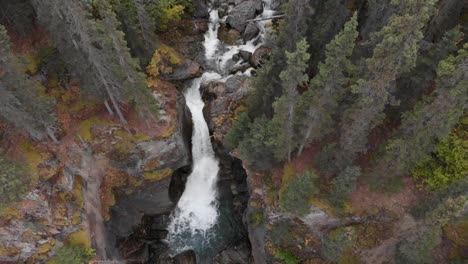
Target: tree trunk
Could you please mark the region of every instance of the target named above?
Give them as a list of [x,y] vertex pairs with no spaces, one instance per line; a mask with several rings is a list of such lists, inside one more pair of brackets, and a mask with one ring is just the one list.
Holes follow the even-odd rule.
[[307,140],[310,136],[311,131],[311,127],[309,125],[305,136],[299,148],[297,155],[299,157],[302,153],[304,147],[307,141]]
[[105,100],[104,103],[105,106],[110,115],[113,116],[114,114],[114,113],[111,108],[108,102],[108,100]]

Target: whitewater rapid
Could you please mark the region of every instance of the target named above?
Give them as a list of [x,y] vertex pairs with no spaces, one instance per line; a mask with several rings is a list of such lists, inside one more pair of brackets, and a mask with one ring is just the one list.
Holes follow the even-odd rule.
[[219,168],[218,161],[215,157],[211,142],[208,126],[204,118],[203,111],[204,104],[199,90],[202,83],[206,83],[213,80],[220,79],[220,74],[209,72],[204,74],[201,78],[193,80],[191,86],[184,93],[187,105],[191,113],[193,123],[192,146],[193,169],[187,180],[185,190],[182,195],[173,214],[169,228],[169,236],[177,236],[177,234],[189,232],[193,233],[200,232],[205,232],[211,228],[216,222],[218,215],[216,203],[216,185]]
[[[210,19],[208,29],[204,35],[205,61],[214,69],[205,73],[199,78],[194,79],[184,93],[186,104],[191,112],[193,124],[192,145],[193,169],[187,180],[185,189],[177,205],[170,218],[167,241],[175,253],[188,249],[191,249],[205,243],[217,235],[210,232],[217,223],[219,216],[217,197],[217,183],[219,168],[219,164],[212,147],[209,130],[203,114],[204,103],[200,91],[200,87],[215,81],[223,82],[232,75],[226,75],[228,61],[241,50],[253,52],[264,43],[267,33],[263,22],[259,24],[261,32],[257,41],[251,40],[244,44],[231,46],[223,44],[218,38],[218,29],[225,18],[219,18],[218,10],[213,8],[210,12]],[[266,0],[264,12],[260,17],[269,16],[273,12],[269,9],[270,1]],[[250,69],[241,74],[249,75],[252,69]]]

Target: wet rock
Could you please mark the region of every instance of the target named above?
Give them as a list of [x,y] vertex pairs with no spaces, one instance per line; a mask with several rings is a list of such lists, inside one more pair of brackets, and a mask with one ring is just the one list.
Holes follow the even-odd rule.
[[234,28],[240,32],[244,31],[248,23],[247,19],[248,20],[255,18],[255,16],[261,12],[263,8],[262,1],[249,0],[242,3],[234,7],[235,8],[231,11],[226,20],[226,23],[233,28]]
[[288,1],[286,0],[271,0],[270,8],[273,10],[279,10],[281,6],[282,5]]
[[242,63],[244,64],[235,65],[232,67],[231,68],[229,71],[230,74],[236,74],[238,72],[243,72],[247,70],[247,69],[251,67],[251,65],[247,63]]
[[249,61],[252,54],[253,53],[243,50],[239,51],[239,53],[240,57],[246,61]]
[[257,36],[259,32],[259,28],[257,26],[255,22],[249,22],[246,27],[245,30],[242,35],[243,39],[243,40],[247,42],[247,41],[251,40]]
[[199,20],[193,20],[193,22],[192,33],[195,34],[206,33],[204,32],[208,31],[208,22],[205,20],[197,19]]
[[221,4],[218,9],[218,13],[220,18],[227,16],[229,11],[229,4],[227,3],[221,3]]
[[230,263],[243,264],[252,263],[250,251],[250,247],[245,243],[241,244],[241,245],[230,248],[227,249],[223,251],[213,260],[213,264],[225,264]]
[[230,29],[223,25],[221,25],[218,31],[218,38],[224,43],[228,45],[236,45],[239,40],[241,35],[240,32],[235,29]]
[[197,77],[201,75],[201,67],[197,62],[190,60],[184,60],[182,64],[175,69],[173,73],[165,76],[163,76],[163,79],[167,81],[182,81]]
[[271,52],[271,48],[270,48],[263,46],[255,50],[251,57],[250,58],[250,62],[252,66],[257,67],[262,63],[262,59],[268,57]]
[[182,252],[182,253],[174,257],[174,264],[196,264],[196,256],[194,252],[195,251],[190,250],[188,251]]
[[198,18],[208,18],[209,16],[208,8],[207,4],[205,0],[193,0],[192,3],[194,12],[192,13],[193,17]]
[[111,219],[108,224],[109,233],[112,234],[118,238],[126,237],[133,233],[135,227],[139,225],[144,214],[145,215],[153,215],[168,214],[173,208],[175,206],[170,199],[168,190],[170,182],[170,177],[163,180],[135,188],[131,195],[117,197],[115,206],[111,208]]

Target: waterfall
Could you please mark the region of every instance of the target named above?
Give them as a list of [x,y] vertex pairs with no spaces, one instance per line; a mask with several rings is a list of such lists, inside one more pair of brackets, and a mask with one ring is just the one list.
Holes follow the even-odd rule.
[[192,233],[201,232],[205,232],[211,228],[216,222],[218,215],[216,204],[216,186],[217,176],[219,169],[218,162],[215,157],[210,138],[209,130],[203,114],[204,103],[203,103],[199,89],[202,83],[222,78],[219,74],[210,72],[204,73],[201,78],[193,80],[191,85],[184,94],[187,105],[192,115],[193,126],[192,143],[193,169],[187,181],[185,190],[178,203],[169,226],[170,235],[175,235],[189,231]]
[[[209,71],[204,73],[200,78],[194,79],[184,93],[187,105],[192,115],[193,126],[192,143],[193,169],[187,180],[185,189],[170,219],[167,241],[173,252],[175,254],[187,249],[212,248],[219,231],[213,231],[216,225],[220,215],[218,208],[216,184],[219,166],[212,147],[208,126],[204,118],[203,111],[204,104],[200,92],[200,86],[215,81],[224,82],[230,75],[222,76],[226,71],[226,64],[235,54],[241,50],[252,52],[264,43],[266,32],[263,22],[259,24],[261,28],[261,33],[258,37],[259,41],[252,40],[242,45],[232,46],[225,45],[217,37],[220,24],[226,18],[219,18],[218,10],[214,8],[210,12],[210,20],[208,29],[204,36],[205,59],[217,72]],[[269,5],[270,1],[266,0],[264,14],[259,16],[270,14]],[[242,74],[250,75],[251,69]]]

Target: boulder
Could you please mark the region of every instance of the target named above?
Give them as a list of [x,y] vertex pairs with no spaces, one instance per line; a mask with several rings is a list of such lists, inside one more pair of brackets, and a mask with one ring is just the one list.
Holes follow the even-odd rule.
[[251,40],[257,36],[259,32],[260,31],[255,22],[249,22],[246,27],[242,35],[243,40],[247,42],[247,41]]
[[240,50],[238,54],[239,54],[240,57],[246,61],[249,61],[252,54],[251,52],[243,50]]
[[257,67],[262,63],[262,58],[264,58],[268,56],[271,52],[271,48],[265,47],[266,46],[262,46],[257,49],[256,49],[250,58],[250,62],[252,66]]
[[275,10],[279,10],[280,6],[287,2],[287,0],[271,0],[270,7],[270,9]]
[[236,45],[241,35],[239,31],[235,29],[230,29],[225,26],[221,25],[218,31],[218,39],[222,41],[224,43],[228,45]]
[[192,33],[195,34],[206,33],[204,32],[208,31],[208,23],[204,18],[203,20],[199,19],[194,19],[192,23],[193,23],[192,29]]
[[223,3],[219,6],[218,10],[218,14],[220,18],[222,18],[228,15],[229,9],[229,4],[227,3]]
[[234,75],[226,80],[225,85],[225,89],[226,93],[232,93],[240,89],[245,89],[246,79],[247,81],[248,77],[240,75]]
[[193,7],[193,14],[192,12],[193,17],[198,18],[208,18],[209,16],[208,7],[205,0],[194,0],[192,1]]
[[237,263],[252,263],[250,249],[248,244],[246,243],[242,243],[244,244],[230,248],[227,249],[223,251],[217,256],[215,258],[213,261],[214,264]]
[[256,15],[261,12],[263,8],[262,1],[249,0],[242,3],[234,7],[235,8],[231,11],[226,20],[226,23],[233,28],[234,28],[240,32],[244,31],[248,23],[247,19],[248,20],[255,18]]
[[185,59],[171,74],[163,76],[162,76],[164,80],[169,81],[182,81],[190,79],[197,77],[201,75],[201,66],[196,62],[191,60]]
[[234,65],[231,69],[230,67],[229,73],[232,74],[236,74],[238,72],[243,72],[247,70],[247,69],[251,67],[251,65],[247,63],[242,63],[244,64],[238,64]]

